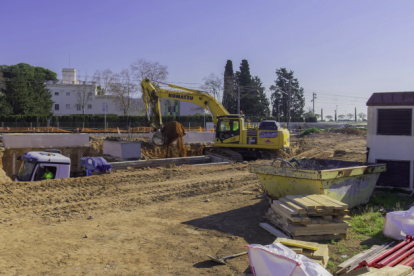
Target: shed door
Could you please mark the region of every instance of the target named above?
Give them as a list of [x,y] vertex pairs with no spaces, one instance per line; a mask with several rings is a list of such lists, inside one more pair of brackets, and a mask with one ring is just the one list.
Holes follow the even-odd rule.
[[410,161],[403,161],[383,160],[377,159],[376,163],[386,164],[386,172],[382,172],[379,177],[377,184],[377,186],[385,186],[410,188]]

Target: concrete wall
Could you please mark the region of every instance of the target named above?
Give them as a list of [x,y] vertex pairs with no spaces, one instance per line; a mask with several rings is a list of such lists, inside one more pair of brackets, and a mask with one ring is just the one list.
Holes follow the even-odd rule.
[[[414,136],[386,135],[377,135],[377,125],[378,121],[377,117],[378,109],[412,109],[412,106],[382,106],[380,107],[368,107],[368,115],[367,138],[367,146],[370,150],[368,162],[375,163],[377,159],[381,159],[399,161],[410,161],[410,189],[414,190],[413,177],[414,151]],[[412,123],[414,124],[414,117]],[[414,130],[414,125],[412,127]]]
[[3,134],[3,146],[6,148],[19,148],[42,147],[55,148],[64,147],[72,147],[89,146],[89,134],[54,134],[50,133],[46,134],[37,134]]
[[105,155],[109,155],[113,157],[118,158],[122,160],[139,159],[141,158],[141,142],[129,141],[114,141],[104,140],[103,143],[103,154]]
[[[184,137],[184,143],[195,143],[214,142],[215,140],[215,132],[187,132],[185,136]],[[154,133],[149,133],[149,142],[152,143],[152,138]]]

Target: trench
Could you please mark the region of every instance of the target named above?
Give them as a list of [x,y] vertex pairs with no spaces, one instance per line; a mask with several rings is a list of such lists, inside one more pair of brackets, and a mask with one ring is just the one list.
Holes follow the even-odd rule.
[[[71,160],[71,172],[79,172],[82,170],[76,166],[80,163],[80,158],[88,156],[91,157],[103,157],[108,162],[116,162],[123,161],[118,158],[108,155],[103,155],[103,141],[106,137],[98,136],[94,136],[90,135],[89,140],[89,146],[71,147],[52,147],[61,151],[63,155],[69,157]],[[21,155],[30,151],[43,151],[48,148],[43,147],[11,148],[4,148],[1,139],[0,142],[0,183],[8,182],[14,180],[19,169],[23,161],[16,159]],[[133,160],[147,160],[165,158],[165,150],[150,143],[148,138],[132,138],[131,141],[141,141],[141,159],[130,159]],[[202,155],[203,148],[212,144],[207,143],[187,143],[185,146],[187,153],[187,157],[197,156]],[[171,158],[180,157],[177,147],[171,146],[168,157]]]

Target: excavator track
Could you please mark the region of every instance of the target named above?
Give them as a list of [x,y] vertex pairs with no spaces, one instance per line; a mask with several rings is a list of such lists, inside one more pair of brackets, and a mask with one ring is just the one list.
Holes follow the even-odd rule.
[[224,158],[237,162],[241,162],[243,161],[243,157],[240,153],[233,150],[227,149],[229,148],[213,147],[205,147],[203,150],[203,155],[209,155]]

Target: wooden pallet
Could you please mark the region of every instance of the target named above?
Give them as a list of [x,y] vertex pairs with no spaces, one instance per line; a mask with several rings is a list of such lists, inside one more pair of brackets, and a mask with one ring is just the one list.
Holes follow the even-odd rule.
[[266,214],[267,219],[273,224],[296,238],[303,240],[319,240],[340,239],[345,237],[349,226],[346,220],[350,220],[347,209],[348,205],[323,195],[290,195],[285,198],[281,198],[273,201],[269,210]]

